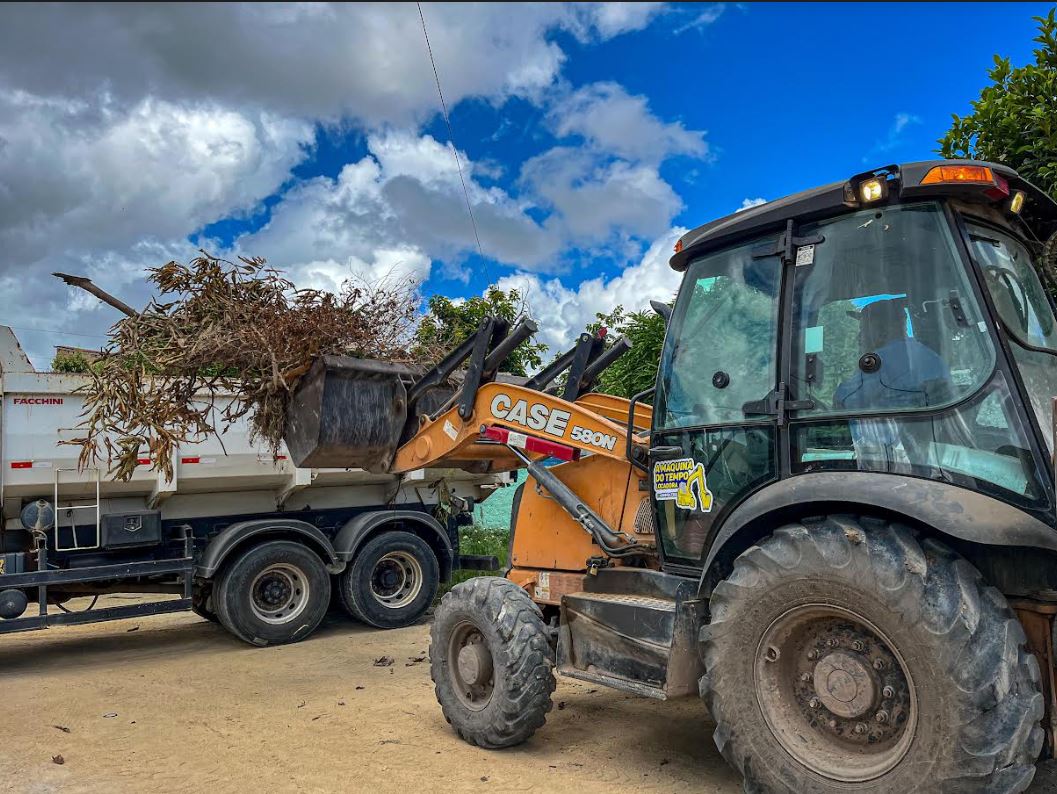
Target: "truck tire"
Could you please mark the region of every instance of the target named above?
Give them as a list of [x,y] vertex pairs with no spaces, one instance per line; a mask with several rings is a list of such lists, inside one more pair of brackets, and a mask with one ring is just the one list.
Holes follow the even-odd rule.
[[551,695],[555,688],[552,652],[541,611],[522,588],[501,577],[478,577],[459,584],[442,598],[431,631],[430,664],[436,695],[446,719],[464,741],[489,750],[521,744],[542,727],[552,706]]
[[214,589],[213,600],[220,623],[231,632],[248,643],[260,646],[275,645],[298,641],[310,635],[323,619],[329,606],[331,586],[330,576],[318,555],[302,544],[293,541],[277,540],[256,545],[241,553],[224,568]]
[[785,527],[743,553],[710,597],[711,623],[700,630],[706,671],[699,688],[716,722],[714,741],[727,760],[743,774],[745,792],[813,794],[915,792],[937,794],[981,792],[1015,794],[1030,786],[1043,742],[1040,673],[1036,658],[1025,650],[1023,629],[1000,592],[984,584],[977,569],[942,544],[930,539],[919,542],[907,527],[878,520],[835,516]]
[[357,553],[353,561],[338,578],[339,594],[343,608],[354,618],[377,628],[399,628],[411,625],[420,619],[433,602],[439,586],[439,564],[433,551],[423,539],[411,533],[389,530],[368,541]]

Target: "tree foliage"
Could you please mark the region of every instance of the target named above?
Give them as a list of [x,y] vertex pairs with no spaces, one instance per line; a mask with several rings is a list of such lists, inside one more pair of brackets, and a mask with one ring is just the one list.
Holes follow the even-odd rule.
[[608,314],[598,313],[596,321],[589,327],[588,331],[596,331],[604,325],[612,336],[623,335],[632,343],[632,348],[604,371],[595,387],[596,391],[629,398],[636,394],[652,387],[655,383],[665,331],[664,319],[651,310],[646,310],[626,313],[621,305]]
[[972,158],[1004,163],[1057,199],[1057,22],[1053,8],[1046,17],[1034,17],[1039,24],[1039,35],[1033,40],[1039,45],[1034,51],[1035,63],[1013,69],[1009,59],[994,55],[995,66],[987,73],[992,82],[981,91],[980,98],[972,103],[973,113],[960,117],[954,114],[951,128],[939,142],[941,154],[947,158]]
[[[525,309],[521,293],[518,289],[503,290],[493,285],[489,287],[483,297],[455,300],[439,295],[429,297],[426,314],[416,330],[412,355],[421,360],[438,360],[464,340],[473,335],[484,317],[491,316],[508,321],[512,326],[524,316]],[[518,346],[508,358],[502,369],[512,374],[523,376],[542,365],[542,355],[547,349],[546,344],[534,342],[530,339]]]
[[85,374],[90,372],[91,364],[86,356],[82,353],[78,351],[57,351],[51,363],[51,371],[56,373],[71,374]]

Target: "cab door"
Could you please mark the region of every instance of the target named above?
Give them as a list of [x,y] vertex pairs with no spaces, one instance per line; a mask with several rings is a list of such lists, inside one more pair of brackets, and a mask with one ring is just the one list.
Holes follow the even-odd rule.
[[665,340],[657,386],[651,438],[650,476],[658,536],[665,570],[700,569],[702,557],[724,516],[749,494],[778,476],[777,413],[760,411],[778,393],[779,319],[782,269],[775,236],[700,257],[688,266]]

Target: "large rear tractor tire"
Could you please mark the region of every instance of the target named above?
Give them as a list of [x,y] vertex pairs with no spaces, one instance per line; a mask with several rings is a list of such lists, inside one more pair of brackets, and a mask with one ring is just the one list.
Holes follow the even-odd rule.
[[497,749],[524,743],[543,725],[552,706],[551,695],[555,688],[552,651],[541,611],[522,588],[501,577],[478,577],[457,585],[441,599],[431,631],[430,659],[435,691],[445,717],[464,741],[486,749]]
[[908,527],[876,520],[837,516],[783,527],[739,556],[730,575],[710,596],[711,623],[700,630],[706,671],[699,688],[716,722],[715,743],[729,762],[743,774],[745,791],[757,794],[880,794],[922,792],[933,794],[1017,794],[1030,786],[1043,742],[1040,673],[1036,658],[1026,651],[1023,629],[1003,597],[968,562],[935,540],[918,541]]
[[310,549],[297,542],[277,540],[263,543],[240,553],[223,571],[215,587],[212,600],[221,625],[241,639],[257,646],[277,645],[298,641],[310,635],[324,618],[330,602],[331,579],[320,557]]
[[378,628],[400,628],[414,624],[423,616],[434,600],[439,586],[439,566],[435,553],[423,539],[411,533],[399,531],[388,531],[368,541],[337,580],[339,596],[343,607],[351,617]]

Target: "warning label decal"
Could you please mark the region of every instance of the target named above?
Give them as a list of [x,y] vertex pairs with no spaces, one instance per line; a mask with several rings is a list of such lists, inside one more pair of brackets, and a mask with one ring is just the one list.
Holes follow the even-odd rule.
[[654,493],[658,501],[675,501],[678,508],[703,512],[710,512],[712,508],[713,496],[707,485],[703,464],[695,461],[691,458],[659,461],[654,464],[653,471]]

